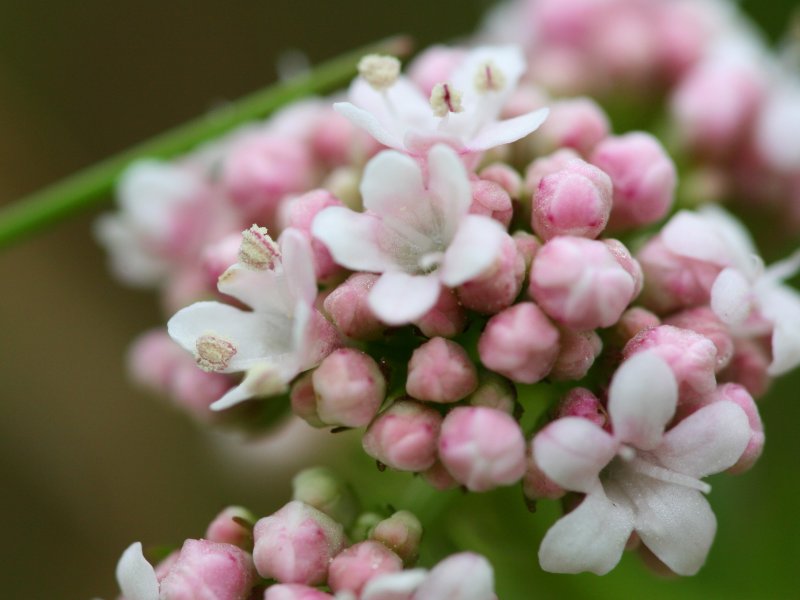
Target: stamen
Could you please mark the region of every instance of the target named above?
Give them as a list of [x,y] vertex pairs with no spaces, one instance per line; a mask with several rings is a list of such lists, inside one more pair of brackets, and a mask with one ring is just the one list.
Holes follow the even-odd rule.
[[502,70],[492,61],[487,61],[479,66],[474,78],[474,84],[477,90],[481,92],[500,91],[504,89],[506,85],[506,77]]
[[365,79],[370,86],[377,91],[384,91],[393,85],[397,80],[399,76],[401,68],[400,60],[392,56],[372,54],[363,57],[358,64],[358,70],[361,77]]
[[444,256],[444,252],[429,252],[420,257],[418,263],[421,270],[428,273],[438,268]]
[[256,270],[273,270],[280,258],[280,252],[277,245],[268,234],[267,229],[254,224],[250,229],[242,232],[242,242],[239,252],[239,261],[251,269]]
[[195,356],[197,364],[202,370],[209,372],[218,372],[227,368],[231,359],[237,352],[235,345],[231,342],[215,334],[206,334],[199,337],[196,342],[196,354]]
[[453,88],[449,84],[443,83],[439,83],[434,86],[430,98],[430,104],[436,117],[444,117],[449,113],[458,113],[463,111],[462,100],[462,92]]
[[636,472],[658,480],[683,486],[692,489],[694,489],[706,494],[712,490],[710,485],[693,477],[670,470],[641,459],[635,458],[627,463]]

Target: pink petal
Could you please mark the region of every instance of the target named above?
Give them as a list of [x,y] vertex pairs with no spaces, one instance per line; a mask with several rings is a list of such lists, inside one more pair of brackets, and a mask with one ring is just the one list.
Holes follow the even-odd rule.
[[715,314],[724,322],[730,324],[738,324],[745,320],[751,312],[752,306],[751,297],[752,286],[745,276],[736,268],[726,268],[718,275],[711,289],[711,307]]
[[439,272],[439,276],[445,285],[452,288],[477,277],[490,268],[496,261],[500,255],[503,242],[507,234],[501,225],[493,219],[479,215],[468,215],[463,218],[455,236],[446,251]]
[[478,135],[468,142],[469,151],[480,152],[501,145],[511,143],[523,138],[537,129],[546,119],[549,113],[549,108],[543,108],[536,111],[502,121],[495,122],[483,128]]
[[548,531],[543,540],[539,550],[539,561],[543,570],[555,573],[576,573],[587,571],[600,575],[606,574],[616,566],[620,559],[626,543],[633,529],[634,517],[626,502],[611,503],[599,485],[596,490],[586,496],[578,507],[555,523]]
[[124,597],[128,600],[159,600],[159,584],[153,567],[146,560],[143,555],[141,542],[135,542],[124,551],[116,567],[116,578]]
[[390,325],[400,325],[412,322],[421,317],[435,305],[440,292],[440,284],[436,275],[416,276],[397,271],[392,271],[383,274],[374,285],[368,297],[368,302],[371,309],[379,319]]
[[312,223],[313,236],[323,242],[330,252],[337,264],[353,270],[361,271],[382,272],[395,266],[393,259],[382,250],[377,238],[382,228],[379,220],[373,215],[355,212],[343,207],[329,207],[320,212]]
[[554,421],[536,435],[533,441],[533,452],[538,467],[552,480],[564,489],[588,493],[599,485],[599,472],[614,458],[620,446],[614,438],[589,420],[577,417],[566,417]]
[[624,361],[615,374],[610,386],[608,407],[615,438],[624,443],[629,443],[638,448],[645,450],[652,449],[660,443],[666,425],[674,415],[678,397],[677,383],[671,369],[661,358],[650,352],[641,352]]
[[684,419],[664,435],[662,443],[653,451],[663,467],[700,479],[711,474],[723,471],[736,463],[746,448],[751,436],[751,431],[748,419],[743,409],[731,401],[718,401],[702,408]]

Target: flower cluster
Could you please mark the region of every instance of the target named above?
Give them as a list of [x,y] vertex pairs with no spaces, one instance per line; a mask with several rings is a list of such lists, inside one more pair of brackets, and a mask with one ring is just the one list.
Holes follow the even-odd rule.
[[[256,404],[282,406],[316,428],[364,429],[360,444],[381,468],[417,473],[439,491],[456,486],[476,493],[519,483],[529,501],[563,498],[566,511],[541,541],[539,561],[545,571],[607,573],[628,548],[677,575],[694,575],[705,562],[717,528],[703,478],[714,473],[746,471],[759,459],[765,440],[756,402],[774,377],[800,366],[800,295],[784,282],[800,270],[800,251],[766,268],[748,232],[735,217],[714,205],[688,210],[710,199],[697,175],[713,173],[752,203],[766,180],[788,214],[791,194],[800,191],[797,102],[761,62],[767,58],[735,13],[718,2],[533,0],[510,5],[490,18],[483,36],[518,31],[523,46],[434,47],[422,53],[404,74],[394,56],[365,56],[345,101],[304,103],[173,164],[146,163],[134,167],[120,185],[121,214],[103,219],[97,231],[110,246],[116,270],[130,282],[160,285],[168,307],[177,309],[165,334],[151,334],[137,343],[130,360],[137,378],[204,416]],[[191,557],[225,556],[236,573],[209,577],[239,591],[213,597],[245,598],[257,575],[279,583],[266,589],[265,600],[330,598],[314,586],[327,585],[337,598],[493,598],[491,568],[468,553],[445,560],[430,572],[402,569],[416,552],[418,522],[400,511],[377,522],[369,535],[355,535],[352,518],[299,499],[254,525],[254,546],[221,549],[222,540],[187,543],[171,570],[146,567],[136,545],[121,560],[120,582],[129,599],[154,598],[168,586],[204,581]],[[614,134],[606,111],[589,97],[551,97],[552,93],[594,93],[604,100],[625,90],[645,89],[671,99],[671,124],[692,167],[678,194],[678,168],[660,139],[642,130]],[[723,99],[707,90],[734,88]]]

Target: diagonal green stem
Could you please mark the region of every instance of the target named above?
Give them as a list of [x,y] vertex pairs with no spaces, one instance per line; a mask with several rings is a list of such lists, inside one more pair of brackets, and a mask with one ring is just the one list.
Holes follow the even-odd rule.
[[0,249],[39,231],[99,202],[111,192],[119,176],[132,162],[145,157],[166,159],[179,155],[244,123],[265,117],[291,102],[312,95],[330,92],[344,85],[354,76],[357,62],[364,54],[383,53],[401,56],[408,54],[411,48],[410,40],[402,36],[396,36],[369,45],[327,61],[305,74],[254,93],[102,161],[50,186],[28,196],[0,210]]

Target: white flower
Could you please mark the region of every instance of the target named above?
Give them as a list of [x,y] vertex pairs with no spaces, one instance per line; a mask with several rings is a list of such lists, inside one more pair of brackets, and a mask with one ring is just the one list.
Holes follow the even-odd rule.
[[551,527],[540,546],[539,557],[542,568],[550,572],[573,573],[584,571],[605,574],[617,565],[630,534],[635,530],[643,543],[674,572],[683,575],[695,574],[704,562],[716,530],[716,520],[704,495],[711,489],[701,478],[724,470],[736,463],[748,444],[750,432],[747,416],[739,406],[729,401],[721,401],[708,405],[689,416],[665,433],[664,428],[674,416],[677,400],[677,383],[667,364],[652,353],[645,352],[628,359],[617,371],[610,387],[608,407],[613,433],[608,433],[587,419],[568,417],[554,421],[534,438],[533,446],[537,464],[548,477],[565,489],[587,494],[581,504]]
[[548,109],[542,109],[504,121],[497,121],[500,112],[526,68],[522,50],[515,46],[478,47],[470,52],[449,80],[438,85],[430,99],[425,97],[407,78],[400,75],[391,86],[377,88],[362,77],[355,79],[350,90],[350,102],[335,103],[334,108],[356,125],[364,129],[385,146],[420,156],[436,143],[446,143],[462,154],[476,153],[521,139],[538,128],[547,117]]
[[433,307],[439,296],[441,286],[456,287],[478,276],[493,265],[499,255],[505,232],[497,222],[487,217],[467,214],[472,198],[467,172],[455,152],[447,146],[439,145],[430,150],[427,164],[428,180],[426,186],[421,166],[407,155],[392,151],[383,151],[368,163],[360,186],[366,212],[358,213],[343,207],[330,207],[319,213],[312,225],[312,234],[326,245],[337,263],[352,270],[383,273],[370,292],[369,304],[374,313],[387,324],[400,325],[414,321]]
[[263,229],[255,226],[244,234],[240,260],[219,277],[218,290],[252,308],[248,311],[226,304],[212,301],[196,303],[180,311],[169,320],[168,329],[169,335],[185,349],[193,353],[199,366],[205,370],[225,373],[246,372],[240,385],[232,389],[210,407],[216,410],[227,408],[251,397],[272,395],[284,391],[288,383],[300,372],[315,366],[330,349],[332,342],[331,326],[313,307],[317,292],[316,282],[309,242],[300,232],[290,229],[285,230],[276,246]]
[[772,332],[772,363],[767,371],[772,375],[781,375],[800,365],[800,328],[796,327],[800,319],[800,294],[781,282],[800,270],[800,250],[784,260],[765,268],[745,228],[726,212],[718,208],[706,207],[697,212],[681,211],[674,216],[662,231],[664,243],[672,253],[694,259],[709,262],[722,268],[711,289],[711,307],[722,320],[732,326],[736,334],[743,336],[761,335]]
[[116,567],[116,578],[125,600],[159,600],[159,583],[153,566],[144,558],[141,543],[136,541],[124,551]]

